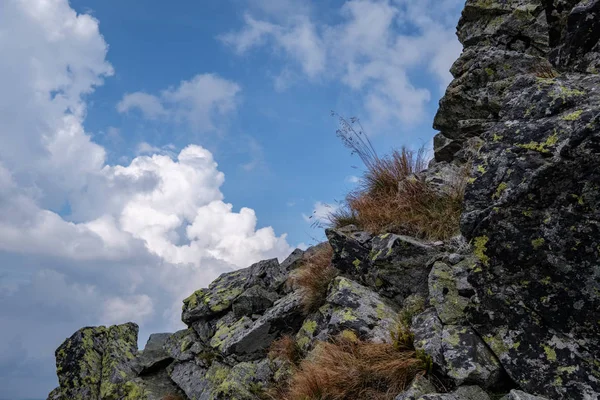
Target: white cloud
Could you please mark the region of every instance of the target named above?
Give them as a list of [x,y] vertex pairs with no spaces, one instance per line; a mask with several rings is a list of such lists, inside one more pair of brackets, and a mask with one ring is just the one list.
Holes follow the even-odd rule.
[[153,120],[164,119],[178,123],[186,123],[193,129],[200,132],[212,131],[217,129],[216,122],[219,118],[235,111],[238,99],[238,95],[241,89],[238,84],[222,78],[214,74],[200,74],[187,81],[182,81],[178,87],[172,87],[162,91],[158,96],[143,92],[127,93],[117,105],[117,112],[126,113],[133,109],[138,109],[146,119]]
[[[77,15],[66,0],[5,0],[0,15],[0,52],[8,62],[0,63],[0,189],[0,295],[0,375],[4,396],[11,398],[40,398],[55,385],[53,350],[75,330],[83,326],[113,323],[131,319],[141,323],[142,333],[178,329],[181,299],[222,273],[265,258],[286,256],[291,250],[284,235],[277,236],[270,227],[258,227],[255,212],[246,208],[234,211],[233,206],[224,202],[220,188],[225,180],[209,150],[193,145],[178,150],[168,146],[158,149],[147,143],[138,146],[139,154],[127,165],[106,165],[106,149],[93,142],[83,126],[86,110],[86,98],[113,70],[105,59],[107,46],[98,29],[98,21],[87,15]],[[157,95],[162,109],[143,96],[123,98],[122,111],[140,107],[145,114],[191,124],[198,130],[217,129],[220,118],[234,111],[239,86],[214,75],[199,75]],[[68,219],[58,213],[67,203],[71,209]]]
[[120,324],[134,320],[141,324],[148,317],[154,313],[153,302],[149,296],[145,295],[134,295],[123,298],[123,297],[108,298],[105,302],[102,320],[106,321],[106,324]]
[[351,175],[346,177],[346,182],[354,184],[358,183],[362,180],[359,177]]
[[132,93],[126,94],[123,98],[117,105],[117,111],[121,113],[126,113],[133,109],[139,109],[145,117],[150,120],[154,120],[164,116],[168,113],[163,106],[159,98],[155,96],[142,92]]
[[308,6],[295,17],[288,17],[289,5],[277,10],[269,6],[271,1],[261,0],[271,12],[266,12],[264,18],[256,18],[252,13],[246,13],[243,26],[239,31],[231,32],[221,36],[222,41],[233,48],[239,55],[261,46],[272,46],[284,54],[289,62],[284,65],[280,74],[274,76],[274,85],[278,91],[284,90],[298,80],[299,73],[311,80],[324,79],[337,79],[355,91],[364,99],[364,106],[368,114],[367,125],[385,125],[391,123],[415,123],[423,121],[426,104],[435,97],[423,83],[410,78],[410,72],[428,72],[433,80],[437,81],[440,92],[444,90],[451,78],[449,68],[460,52],[461,47],[454,34],[456,19],[464,3],[460,0],[349,0],[344,3],[340,12],[341,23],[321,23]]
[[337,210],[339,209],[339,205],[333,205],[325,203],[319,201],[314,204],[312,213],[310,215],[302,214],[303,218],[306,222],[318,224],[329,224],[329,216]]

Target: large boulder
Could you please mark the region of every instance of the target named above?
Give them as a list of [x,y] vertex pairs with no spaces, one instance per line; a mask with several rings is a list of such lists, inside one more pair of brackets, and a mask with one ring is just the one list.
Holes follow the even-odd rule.
[[314,344],[316,340],[326,341],[339,334],[350,333],[360,339],[375,342],[382,343],[391,341],[391,334],[397,328],[399,317],[399,307],[369,288],[343,277],[337,277],[330,285],[325,304],[305,319],[296,336],[297,343],[303,351],[308,351]]
[[[492,1],[468,0],[458,27],[458,37],[466,47],[452,68],[454,79],[441,102],[433,125],[441,131],[436,159],[460,164],[457,147],[449,147],[451,141],[462,143],[477,135],[483,144],[473,161],[472,176],[467,187],[461,227],[462,234],[470,241],[479,260],[475,267],[466,269],[466,278],[476,293],[466,310],[467,320],[497,357],[512,379],[527,392],[554,398],[590,399],[600,396],[600,323],[600,188],[600,78],[599,74],[600,0],[528,0]],[[441,310],[441,314],[452,319],[455,309]]]
[[418,398],[418,400],[490,400],[490,398],[486,392],[477,386],[462,386],[457,389],[453,392],[449,393],[426,394]]
[[273,374],[268,360],[253,362],[243,362],[231,367],[226,364],[216,361],[206,368],[190,362],[176,364],[170,373],[171,378],[184,392],[189,399],[204,400],[227,400],[231,399],[242,400],[256,400],[264,387],[265,382],[269,382]]
[[57,373],[60,387],[52,392],[52,397],[64,400],[70,399],[77,400],[97,399],[116,400],[124,399],[135,400],[143,400],[147,399],[140,381],[135,379],[137,375],[135,371],[135,359],[137,355],[137,345],[138,325],[131,323],[107,327],[88,327],[80,329],[64,342],[56,351]]

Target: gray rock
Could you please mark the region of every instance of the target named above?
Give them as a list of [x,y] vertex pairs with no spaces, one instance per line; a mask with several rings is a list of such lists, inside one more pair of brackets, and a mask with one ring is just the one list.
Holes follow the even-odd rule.
[[287,292],[286,285],[290,270],[298,263],[299,251],[282,267],[276,259],[260,261],[247,268],[223,274],[210,284],[208,288],[199,289],[183,301],[182,320],[186,324],[190,325],[197,321],[217,318],[230,310],[235,300],[248,289],[255,286],[259,286],[269,292]]
[[187,361],[193,359],[196,355],[202,351],[202,347],[200,343],[197,335],[193,329],[189,328],[190,329],[181,330],[168,337],[163,347],[168,356],[179,361]]
[[333,256],[332,261],[333,265],[343,273],[354,276],[359,276],[365,272],[368,268],[368,263],[363,262],[369,253],[369,249],[367,245],[352,237],[352,233],[333,229],[326,229],[326,234],[329,242],[333,250]]
[[442,344],[442,338],[443,326],[434,308],[431,308],[412,318],[412,329],[414,336],[414,344],[416,349],[421,350],[431,357],[433,361],[437,366],[442,367],[444,364],[444,360]]
[[477,386],[462,386],[457,389],[453,393],[439,394],[429,394],[421,396],[418,400],[490,400],[490,398],[484,390]]
[[107,327],[88,327],[78,330],[57,349],[56,354],[57,373],[60,387],[52,392],[52,397],[68,399],[91,399],[95,398],[112,399],[124,398],[128,396],[133,399],[142,399],[143,389],[135,378],[134,363],[137,353],[137,345],[138,325],[131,323]]
[[[467,186],[461,232],[473,245],[480,263],[468,273],[468,281],[475,287],[477,303],[468,308],[467,319],[496,355],[512,379],[526,391],[552,398],[588,399],[600,395],[600,366],[593,362],[600,357],[600,272],[597,267],[600,254],[600,159],[598,147],[600,140],[600,78],[598,71],[600,56],[600,0],[557,0],[544,2],[537,0],[492,1],[468,0],[458,26],[458,36],[466,48],[451,69],[454,79],[441,102],[433,125],[441,131],[439,142],[466,141],[468,137],[478,137],[484,142],[474,159],[470,182]],[[435,157],[455,163],[466,162],[444,151]]]
[[47,398],[47,400],[63,400],[63,396],[62,396],[60,387],[53,389],[49,394]]
[[360,339],[380,343],[388,343],[392,340],[390,333],[397,328],[399,317],[399,308],[388,300],[380,296],[374,291],[349,279],[342,277],[336,277],[330,286],[325,304],[317,311],[306,318],[296,336],[297,342],[301,349],[306,352],[312,348],[316,340],[326,341],[339,334],[350,333]]
[[232,305],[232,309],[235,316],[239,318],[243,316],[250,316],[253,314],[261,314],[266,310],[273,305],[273,304],[280,296],[276,293],[267,291],[259,285],[255,285],[246,290],[238,297],[234,301]]
[[391,342],[390,333],[397,325],[399,308],[372,290],[355,282],[343,277],[338,277],[331,283],[326,302],[332,306],[327,328],[330,334],[335,334],[347,329],[356,333],[360,338],[378,343]]
[[185,399],[184,394],[181,390],[170,378],[166,369],[158,369],[141,377],[138,381],[143,390],[143,396],[144,400],[163,400],[169,396],[177,396],[181,399]]
[[431,267],[430,262],[440,251],[429,244],[419,240],[406,236],[390,234],[375,236],[371,242],[372,247],[369,256],[371,264],[366,270],[366,284],[375,289],[381,294],[394,300],[401,304],[409,295],[418,294],[425,298],[428,294],[428,275]]
[[202,368],[191,362],[179,363],[175,365],[170,375],[172,380],[183,390],[188,398],[199,400],[225,400],[229,399],[248,400],[256,400],[258,394],[267,382],[271,380],[273,374],[267,360],[253,362],[245,362],[239,363],[232,367],[219,362],[213,362],[209,368]]
[[394,400],[415,400],[419,399],[423,395],[435,393],[436,389],[434,385],[426,378],[422,376],[417,376],[413,381],[406,391],[397,396]]
[[441,321],[445,324],[461,324],[466,321],[465,309],[471,302],[471,297],[476,294],[474,288],[468,283],[467,278],[470,268],[477,267],[477,260],[471,256],[465,259],[454,266],[450,266],[442,262],[435,262],[428,277],[428,283],[430,298],[430,303],[434,306]]
[[469,327],[455,326],[444,326],[442,334],[442,351],[444,360],[443,367],[447,376],[454,380],[457,386],[466,383],[477,384],[486,388],[490,388],[499,387],[504,381],[504,371],[496,357],[488,348],[482,339]]
[[525,393],[525,392],[518,390],[511,390],[511,391],[508,395],[504,396],[501,400],[548,400],[547,398],[533,395]]
[[292,293],[277,301],[264,315],[253,321],[246,316],[230,324],[225,324],[218,328],[211,342],[211,346],[226,355],[232,356],[236,359],[241,361],[254,360],[264,356],[266,351],[274,340],[287,333],[293,333],[299,329],[303,321],[301,297],[298,293]]
[[136,361],[140,368],[138,373],[145,374],[153,371],[157,369],[162,369],[172,362],[174,358],[163,348],[172,334],[170,333],[160,333],[158,334],[151,334],[143,350],[139,355]]

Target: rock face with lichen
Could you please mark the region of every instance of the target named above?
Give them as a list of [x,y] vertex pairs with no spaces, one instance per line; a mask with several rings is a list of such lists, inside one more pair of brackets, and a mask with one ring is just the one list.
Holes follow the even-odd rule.
[[473,173],[467,191],[461,229],[464,236],[474,243],[481,263],[467,278],[477,292],[476,302],[468,311],[468,320],[498,357],[512,379],[527,390],[556,398],[593,399],[600,390],[600,253],[600,46],[600,1],[557,0],[553,1],[529,0],[489,1],[469,0],[458,26],[458,36],[466,48],[452,68],[454,79],[441,102],[434,124],[441,132],[436,139],[436,159],[441,162],[464,163],[461,152],[468,140],[476,140],[481,146],[473,159]]
[[[326,231],[328,241],[305,251],[295,250],[285,261],[265,260],[242,270],[227,273],[183,300],[182,319],[187,328],[171,334],[152,335],[143,351],[137,351],[137,324],[79,329],[55,351],[60,386],[50,393],[48,400],[88,399],[93,400],[229,399],[248,400],[264,398],[266,389],[282,384],[294,369],[286,359],[268,357],[269,346],[285,335],[293,339],[298,353],[309,360],[318,343],[337,336],[374,342],[393,342],[399,324],[412,329],[416,351],[431,368],[426,376],[420,376],[402,393],[391,393],[398,400],[562,399],[589,400],[600,398],[600,122],[600,0],[467,0],[457,31],[465,50],[450,70],[455,77],[442,100],[433,125],[441,132],[434,139],[435,160],[418,177],[437,191],[444,192],[465,167],[470,171],[460,229],[462,234],[448,241],[433,242],[395,234],[374,235],[350,226]],[[290,279],[311,255],[329,245],[333,251],[331,262],[337,273],[325,289],[321,304],[308,311],[303,305],[303,291]]]

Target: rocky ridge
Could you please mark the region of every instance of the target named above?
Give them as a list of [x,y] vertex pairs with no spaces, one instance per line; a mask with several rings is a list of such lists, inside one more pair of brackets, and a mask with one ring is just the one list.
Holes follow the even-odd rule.
[[266,356],[271,343],[285,335],[292,335],[304,355],[310,355],[317,343],[341,334],[351,334],[365,341],[390,342],[399,320],[408,324],[414,334],[414,345],[433,362],[433,373],[417,378],[405,392],[397,394],[396,400],[456,400],[497,398],[500,392],[508,399],[599,399],[600,395],[600,159],[600,0],[468,0],[458,25],[458,36],[465,49],[452,68],[454,79],[441,102],[433,125],[441,132],[434,139],[435,159],[420,178],[441,189],[466,165],[470,170],[460,230],[462,235],[445,242],[430,242],[395,234],[373,235],[350,226],[325,232],[333,251],[332,264],[339,273],[329,286],[322,305],[307,315],[302,308],[302,294],[289,278],[320,245],[305,251],[295,250],[285,261],[265,260],[239,271],[228,273],[183,300],[182,320],[189,328],[175,333],[152,335],[143,351],[137,351],[137,326],[132,323],[110,327],[83,327],[56,350],[57,371],[60,386],[49,395],[49,399],[194,399],[260,399],[265,389],[287,379],[291,366],[284,360]]

